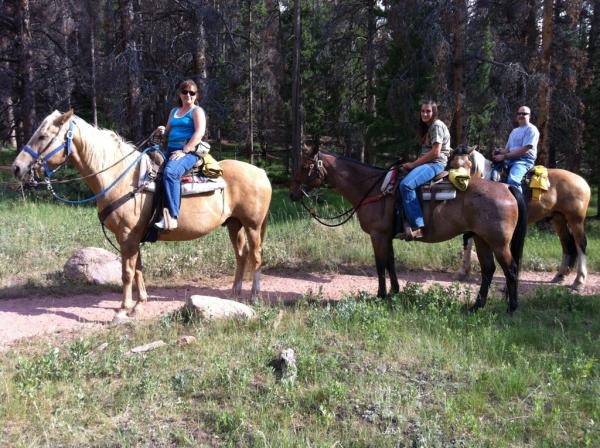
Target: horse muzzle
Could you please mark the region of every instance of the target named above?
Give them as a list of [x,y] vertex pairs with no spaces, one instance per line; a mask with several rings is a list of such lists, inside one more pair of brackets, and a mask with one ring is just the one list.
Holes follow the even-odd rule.
[[11,167],[11,170],[14,176],[19,182],[24,183],[29,183],[35,178],[34,173],[35,169],[33,165],[35,164],[30,161],[19,160],[19,157],[16,158]]

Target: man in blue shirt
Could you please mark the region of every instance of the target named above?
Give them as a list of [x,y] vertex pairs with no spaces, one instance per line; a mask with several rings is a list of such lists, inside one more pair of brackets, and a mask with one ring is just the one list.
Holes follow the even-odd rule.
[[494,166],[493,171],[497,171],[504,162],[509,171],[507,181],[508,184],[517,187],[521,192],[521,182],[525,174],[533,168],[537,154],[537,146],[539,139],[539,132],[536,126],[530,123],[530,108],[526,106],[521,106],[516,115],[517,121],[519,126],[512,131],[508,139],[505,149],[495,153],[493,156]]

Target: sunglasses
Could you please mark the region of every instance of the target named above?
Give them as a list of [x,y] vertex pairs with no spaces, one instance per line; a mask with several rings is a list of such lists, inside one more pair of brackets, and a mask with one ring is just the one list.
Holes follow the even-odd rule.
[[529,113],[523,112],[519,112],[515,115],[520,116],[524,116],[529,115]]
[[183,90],[182,89],[181,94],[186,95],[195,96],[197,92],[188,90]]

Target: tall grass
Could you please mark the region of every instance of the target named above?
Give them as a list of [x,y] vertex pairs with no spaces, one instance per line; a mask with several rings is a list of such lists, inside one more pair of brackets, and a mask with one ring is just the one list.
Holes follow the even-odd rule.
[[[95,246],[113,250],[103,235],[93,206],[72,207],[49,202],[45,193],[28,193],[24,199],[14,195],[6,195],[0,202],[0,225],[3,230],[0,236],[0,287],[20,285],[41,286],[58,286],[65,281],[61,276],[62,266],[77,248],[88,246]],[[312,221],[299,204],[289,201],[286,189],[276,188],[274,193],[264,247],[264,269],[302,268],[310,270],[374,272],[373,254],[369,239],[354,219],[341,227],[329,228]],[[192,242],[181,242],[145,244],[142,250],[147,278],[151,283],[171,279],[191,280],[196,278],[231,273],[234,268],[234,259],[226,229],[219,229],[203,238]],[[457,270],[460,265],[462,243],[460,237],[444,243],[430,244],[395,242],[395,258],[399,269]],[[523,267],[528,270],[556,271],[561,259],[560,243],[551,228],[531,226],[526,243]],[[594,220],[587,224],[588,236],[588,268],[596,271],[600,265],[600,224]],[[349,206],[337,195],[329,191],[317,205],[318,213],[324,216],[335,215]]]
[[[93,336],[60,345],[32,345],[27,352],[0,354],[0,444],[7,446],[351,446],[494,446],[597,446],[600,439],[600,362],[600,303],[597,297],[578,297],[562,290],[542,290],[524,303],[515,317],[507,318],[503,302],[493,300],[485,311],[474,315],[465,314],[459,299],[466,293],[457,287],[424,289],[412,284],[386,304],[365,296],[348,297],[336,306],[323,307],[309,298],[290,309],[258,308],[259,318],[252,322],[206,323],[175,314],[156,322],[100,331]],[[269,362],[281,348],[294,348],[298,364],[298,376],[294,385],[278,383]],[[135,346],[159,338],[168,345],[144,355],[126,356],[125,352]],[[183,348],[176,344],[182,334],[197,336],[197,342]],[[104,341],[109,345],[104,351],[96,350]]]

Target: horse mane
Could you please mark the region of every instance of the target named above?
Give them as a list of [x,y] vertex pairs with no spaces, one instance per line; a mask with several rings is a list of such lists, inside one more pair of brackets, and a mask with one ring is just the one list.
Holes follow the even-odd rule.
[[387,171],[387,169],[385,168],[380,167],[364,163],[352,158],[338,154],[328,151],[320,150],[321,153],[335,157],[337,159],[349,162],[360,166],[369,168],[380,171]]
[[98,168],[96,169],[103,169],[137,149],[133,145],[115,132],[108,129],[97,128],[87,122],[79,116],[74,116],[74,123],[81,129],[81,135],[84,147],[81,156],[86,158],[88,163]]

